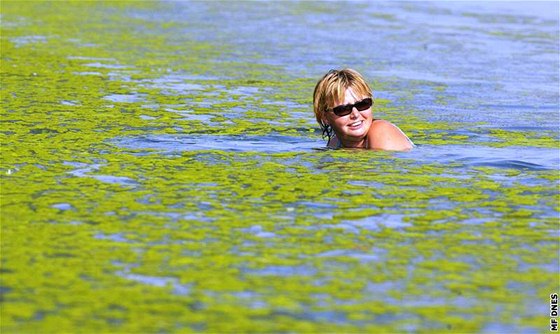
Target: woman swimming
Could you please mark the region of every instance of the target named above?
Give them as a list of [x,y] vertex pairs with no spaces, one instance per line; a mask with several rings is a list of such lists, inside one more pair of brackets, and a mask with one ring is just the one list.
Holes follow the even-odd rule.
[[374,102],[372,92],[365,80],[357,71],[350,69],[330,70],[317,84],[314,91],[313,100],[314,113],[320,125],[324,135],[328,137],[327,147],[338,148],[360,148],[386,150],[403,151],[412,149],[414,144],[398,127],[387,121],[373,118],[372,111],[372,106]]

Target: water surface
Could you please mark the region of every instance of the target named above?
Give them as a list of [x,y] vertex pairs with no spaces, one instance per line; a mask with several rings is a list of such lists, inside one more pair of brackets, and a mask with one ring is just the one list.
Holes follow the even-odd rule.
[[[548,332],[548,295],[558,291],[559,151],[559,37],[558,2],[123,2],[33,3],[3,1],[2,6],[2,232],[2,332],[400,332]],[[353,67],[365,75],[375,92],[374,115],[401,126],[418,147],[409,152],[326,149],[313,115],[311,96],[315,83],[330,68]]]

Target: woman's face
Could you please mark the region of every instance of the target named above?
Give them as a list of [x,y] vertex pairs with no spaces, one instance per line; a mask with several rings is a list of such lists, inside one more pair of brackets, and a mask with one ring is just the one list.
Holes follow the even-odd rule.
[[[360,112],[355,106],[349,114],[344,116],[338,116],[331,110],[327,111],[325,115],[327,121],[332,127],[338,138],[345,147],[363,147],[365,144],[365,139],[373,120],[371,107],[370,107]],[[369,97],[355,94],[351,87],[345,90],[344,101],[337,101],[338,103],[334,107],[341,105],[351,105]]]

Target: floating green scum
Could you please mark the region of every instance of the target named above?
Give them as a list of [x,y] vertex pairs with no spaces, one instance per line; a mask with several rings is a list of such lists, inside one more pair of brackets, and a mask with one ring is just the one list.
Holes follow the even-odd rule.
[[[419,161],[404,153],[328,150],[281,152],[187,149],[164,153],[156,149],[122,147],[115,140],[145,136],[221,136],[277,134],[320,141],[311,112],[311,93],[317,79],[312,75],[296,78],[279,65],[269,64],[234,45],[216,45],[181,32],[190,22],[146,20],[143,14],[168,10],[169,3],[135,2],[1,2],[2,147],[1,174],[1,333],[134,332],[302,332],[475,332],[497,328],[519,331],[544,331],[549,320],[546,310],[549,294],[558,289],[558,170],[511,168]],[[376,112],[398,123],[419,145],[432,146],[472,143],[477,131],[459,134],[457,123],[432,122],[388,99],[376,99]],[[483,132],[487,139],[476,145],[558,148],[558,138],[546,133],[526,133],[497,129]],[[293,3],[294,13],[325,10],[326,4]],[[428,88],[446,104],[446,86]],[[374,90],[383,89],[382,83],[374,83]]]

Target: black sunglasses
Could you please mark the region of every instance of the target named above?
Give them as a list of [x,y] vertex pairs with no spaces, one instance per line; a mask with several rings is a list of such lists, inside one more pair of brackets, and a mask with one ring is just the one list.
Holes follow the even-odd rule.
[[353,108],[354,108],[355,106],[358,111],[363,111],[369,108],[373,105],[373,101],[372,98],[366,98],[353,104],[341,105],[328,110],[326,111],[332,110],[336,116],[343,116],[347,115],[351,113]]

